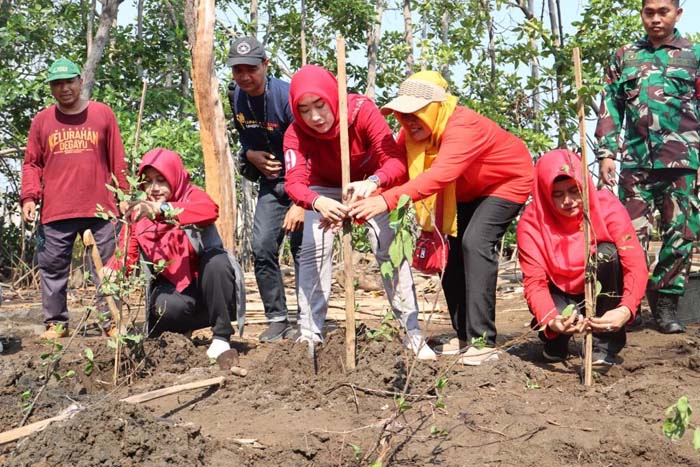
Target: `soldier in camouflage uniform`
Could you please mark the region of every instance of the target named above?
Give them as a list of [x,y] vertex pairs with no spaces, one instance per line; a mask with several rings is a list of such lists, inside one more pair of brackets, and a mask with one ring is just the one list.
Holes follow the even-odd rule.
[[[698,64],[700,60],[700,46],[682,38],[675,25],[682,13],[678,0],[643,0],[641,14],[647,36],[614,52],[608,71],[596,131],[597,153],[602,181],[611,186],[615,184],[615,155],[621,153],[621,166],[619,195],[630,215],[642,245],[647,249],[654,219],[653,209],[659,210],[662,247],[647,289],[657,297],[655,307],[652,299],[652,310],[661,331],[665,333],[684,332],[684,327],[677,320],[677,300],[685,291],[692,248],[699,231],[697,183],[700,113],[698,107]],[[619,140],[624,124],[625,133],[622,145]]]

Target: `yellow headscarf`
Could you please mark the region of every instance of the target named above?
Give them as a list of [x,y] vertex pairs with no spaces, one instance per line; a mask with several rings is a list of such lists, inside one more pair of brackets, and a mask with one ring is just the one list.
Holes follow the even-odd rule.
[[[418,118],[428,126],[432,133],[430,138],[419,142],[413,141],[405,131],[405,143],[407,151],[407,157],[409,177],[413,179],[430,168],[438,154],[442,136],[448,120],[456,108],[458,99],[454,95],[447,94],[447,100],[440,102],[432,102],[412,114]],[[444,188],[442,195],[443,215],[441,231],[445,234],[456,237],[457,233],[456,198],[456,183],[452,182]],[[423,230],[432,231],[434,227],[433,218],[436,212],[436,203],[437,193],[415,203],[417,220]],[[422,71],[412,75],[407,79],[425,81],[439,85],[445,90],[449,86],[446,81],[437,71]],[[395,114],[401,124],[400,114]]]

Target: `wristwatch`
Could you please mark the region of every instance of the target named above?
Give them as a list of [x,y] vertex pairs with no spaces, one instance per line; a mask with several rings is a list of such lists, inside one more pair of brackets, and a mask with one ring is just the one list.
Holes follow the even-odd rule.
[[162,202],[160,206],[160,211],[162,215],[165,215],[166,213],[170,208],[170,207],[169,203],[165,202]]
[[380,186],[380,178],[376,175],[373,174],[368,177],[367,176],[367,180],[376,184],[377,188],[381,187]]

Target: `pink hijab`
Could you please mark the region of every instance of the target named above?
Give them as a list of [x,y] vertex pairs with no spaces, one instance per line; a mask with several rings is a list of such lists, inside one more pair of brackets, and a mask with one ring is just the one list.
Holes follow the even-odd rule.
[[[582,229],[583,213],[577,218],[566,218],[558,214],[552,200],[552,189],[555,179],[560,176],[571,177],[582,189],[582,178],[581,161],[578,155],[570,151],[561,149],[548,152],[542,156],[536,164],[533,194],[533,200],[525,209],[518,225],[519,248],[527,251],[546,271],[551,281],[561,290],[568,293],[578,293],[583,292],[585,259],[584,244],[584,234]],[[591,244],[594,252],[596,243],[613,241],[604,222],[605,214],[603,210],[606,203],[601,203],[599,197],[602,193],[596,190],[592,178],[588,174],[590,194]]]
[[[162,260],[167,261],[167,267],[160,273],[174,285],[179,292],[185,289],[197,275],[197,259],[194,254],[186,234],[179,226],[156,219],[143,218],[136,223],[133,228],[139,245],[150,262],[156,263]],[[156,148],[147,152],[144,156],[138,170],[140,177],[147,167],[152,167],[163,175],[170,186],[171,194],[168,202],[187,202],[190,194],[194,190],[194,186],[189,183],[190,177],[183,164],[179,154],[170,150],[162,148]]]

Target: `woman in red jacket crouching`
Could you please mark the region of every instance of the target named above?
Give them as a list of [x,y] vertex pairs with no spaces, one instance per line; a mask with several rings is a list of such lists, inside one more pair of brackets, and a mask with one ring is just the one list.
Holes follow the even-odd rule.
[[[157,335],[165,331],[184,333],[211,325],[214,338],[206,354],[213,359],[230,348],[230,337],[233,332],[231,322],[242,297],[237,297],[235,262],[222,245],[214,224],[218,217],[218,207],[205,191],[189,183],[189,176],[178,153],[158,147],[147,152],[142,159],[138,172],[143,181],[141,188],[147,195],[146,199],[132,203],[124,215],[130,223],[125,259],[115,256],[106,264],[105,276],[110,275],[126,261],[126,272],[130,271],[142,255],[148,264],[159,265],[162,270],[156,274],[147,294],[147,320],[150,335]],[[238,316],[239,329],[242,329],[242,316]]]
[[[590,329],[593,333],[593,363],[599,365],[613,365],[626,341],[625,324],[632,319],[645,292],[648,276],[646,259],[626,209],[610,190],[591,190],[590,199],[591,246],[596,263],[596,275],[601,289],[596,301],[596,317],[584,319],[581,313],[584,298],[585,262],[583,220],[581,160],[578,155],[566,150],[556,150],[545,154],[537,163],[532,202],[526,208],[518,224],[517,239],[526,299],[534,317],[532,325],[541,330],[540,337],[544,342],[543,358],[550,361],[563,361],[568,355],[568,343],[571,336]],[[567,308],[571,315],[562,316],[562,312]],[[594,186],[589,175],[589,188]]]

